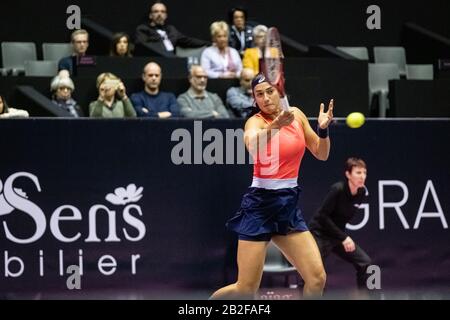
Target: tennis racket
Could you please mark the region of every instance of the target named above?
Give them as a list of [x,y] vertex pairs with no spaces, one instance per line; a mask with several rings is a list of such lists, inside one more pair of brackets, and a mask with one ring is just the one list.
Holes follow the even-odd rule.
[[265,47],[263,51],[263,55],[261,69],[269,83],[277,88],[280,94],[281,98],[281,104],[284,111],[289,111],[289,102],[285,93],[285,87],[284,68],[283,61],[284,57],[282,49],[280,37],[276,27],[269,28],[266,36],[266,40]]

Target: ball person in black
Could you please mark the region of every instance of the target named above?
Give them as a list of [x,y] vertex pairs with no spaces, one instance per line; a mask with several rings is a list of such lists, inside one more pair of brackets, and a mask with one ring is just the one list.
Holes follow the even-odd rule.
[[365,184],[367,173],[367,168],[365,163],[362,159],[354,158],[348,158],[345,164],[345,172],[346,180],[336,183],[332,185],[321,206],[313,216],[309,224],[310,230],[317,242],[323,261],[332,252],[347,262],[351,263],[356,270],[357,285],[359,289],[367,289],[366,283],[368,276],[366,272],[367,267],[371,265],[371,260],[367,253],[356,244],[345,232],[345,226],[353,217],[356,213],[360,204],[365,200],[368,194]]

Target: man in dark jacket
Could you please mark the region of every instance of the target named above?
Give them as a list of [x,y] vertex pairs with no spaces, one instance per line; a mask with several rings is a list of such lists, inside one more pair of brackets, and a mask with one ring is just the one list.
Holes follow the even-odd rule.
[[185,48],[196,48],[209,45],[209,42],[198,39],[188,37],[181,33],[172,25],[166,24],[167,14],[167,8],[162,2],[157,2],[152,5],[149,15],[149,22],[138,26],[136,30],[135,39],[137,44],[140,44],[160,55],[170,57],[175,56],[175,51],[177,46]]

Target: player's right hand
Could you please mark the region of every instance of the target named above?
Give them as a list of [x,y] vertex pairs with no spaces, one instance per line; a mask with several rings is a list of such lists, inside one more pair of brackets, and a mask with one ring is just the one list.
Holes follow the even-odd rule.
[[288,126],[293,122],[295,118],[294,113],[293,111],[282,111],[280,115],[274,120],[274,124],[278,126],[280,128],[284,126]]

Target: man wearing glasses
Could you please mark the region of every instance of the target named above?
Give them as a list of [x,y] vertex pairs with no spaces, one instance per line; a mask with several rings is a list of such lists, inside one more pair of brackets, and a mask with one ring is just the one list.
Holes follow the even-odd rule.
[[193,65],[190,71],[189,77],[190,87],[186,92],[180,95],[177,99],[181,109],[181,113],[184,117],[189,118],[203,119],[210,118],[228,118],[230,117],[220,97],[214,93],[206,91],[208,78],[204,69],[199,65]]

